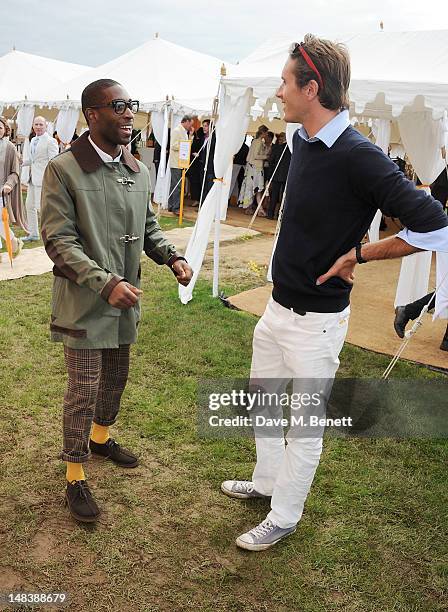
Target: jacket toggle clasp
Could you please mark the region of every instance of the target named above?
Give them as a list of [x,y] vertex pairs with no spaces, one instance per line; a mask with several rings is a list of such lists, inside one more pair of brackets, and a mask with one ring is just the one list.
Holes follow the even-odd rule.
[[140,237],[133,234],[129,235],[130,234],[127,234],[123,236],[118,239],[123,242],[125,244],[132,243],[138,240],[139,240]]
[[135,183],[136,182],[132,179],[128,177],[124,177],[124,176],[117,179],[117,183],[119,183],[123,185],[131,185]]

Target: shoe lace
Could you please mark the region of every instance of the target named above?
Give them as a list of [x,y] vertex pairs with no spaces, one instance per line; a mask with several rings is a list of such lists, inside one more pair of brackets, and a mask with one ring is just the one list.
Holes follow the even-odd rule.
[[252,493],[254,489],[254,486],[252,482],[248,481],[237,481],[236,487],[235,487],[237,492],[243,492]]
[[272,531],[275,527],[275,525],[268,519],[267,519],[262,522],[256,527],[249,531],[254,537],[258,538],[266,535]]
[[90,493],[89,485],[84,481],[86,480],[80,480],[79,482],[78,480],[79,489],[79,493],[80,497],[82,497],[87,501],[89,497]]
[[[91,493],[86,481],[74,481],[76,482],[77,492],[80,497],[87,501],[88,501],[88,498]],[[73,481],[72,484],[74,484]]]
[[112,439],[111,438],[108,442],[108,446],[110,450],[113,450],[120,451],[121,449],[120,445],[114,440]]

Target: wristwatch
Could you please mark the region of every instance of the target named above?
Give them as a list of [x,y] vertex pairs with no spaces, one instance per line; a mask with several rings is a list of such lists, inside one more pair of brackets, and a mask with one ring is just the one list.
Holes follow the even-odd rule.
[[367,259],[366,261],[362,256],[361,251],[362,246],[361,243],[358,243],[355,247],[356,258],[358,263],[360,264],[367,263]]

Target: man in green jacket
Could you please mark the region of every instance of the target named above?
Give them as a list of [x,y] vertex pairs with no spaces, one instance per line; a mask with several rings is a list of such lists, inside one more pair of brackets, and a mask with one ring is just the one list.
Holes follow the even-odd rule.
[[109,435],[109,427],[115,422],[128,375],[130,345],[136,341],[140,310],[140,259],[142,250],[158,264],[166,264],[172,269],[179,283],[187,286],[193,273],[186,261],[163,236],[150,204],[150,182],[148,169],[133,157],[126,147],[131,139],[134,115],[138,110],[138,102],[132,100],[120,84],[107,78],[87,85],[82,94],[82,109],[90,130],[73,143],[71,149],[54,158],[48,165],[44,176],[42,198],[42,236],[47,253],[54,263],[54,277],[51,325],[52,340],[63,342],[65,359],[68,372],[68,384],[64,399],[63,422],[63,451],[61,457],[67,464],[67,480],[66,501],[73,517],[82,522],[94,522],[101,513],[84,478],[83,464],[92,452],[108,458],[121,467],[130,468],[137,466],[138,460],[131,452],[121,447]]

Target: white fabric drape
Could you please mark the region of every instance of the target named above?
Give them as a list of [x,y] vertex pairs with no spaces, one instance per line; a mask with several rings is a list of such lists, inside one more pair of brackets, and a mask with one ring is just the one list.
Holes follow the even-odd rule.
[[436,285],[438,289],[437,291],[435,304],[434,319],[439,318],[448,319],[448,253],[437,252],[436,259],[437,257],[437,263],[436,267],[437,271],[436,276]]
[[79,110],[74,108],[68,108],[66,109],[61,109],[58,114],[55,128],[59,138],[64,144],[69,144],[73,138],[79,118]]
[[402,142],[409,159],[419,178],[423,184],[431,184],[439,175],[444,167],[444,162],[440,150],[442,138],[444,131],[444,124],[442,120],[433,121],[431,113],[425,113],[405,113],[398,118],[398,124]]
[[[170,190],[171,176],[169,157],[165,167],[162,166],[162,161],[164,165],[166,159],[163,153],[166,151],[168,140],[168,130],[171,126],[171,130],[180,124],[183,115],[178,113],[173,113],[166,109],[166,117],[165,115],[165,110],[162,116],[157,113],[153,113],[153,117],[157,114],[156,122],[159,123],[156,128],[160,136],[159,129],[161,125],[161,121],[163,121],[161,140],[158,140],[155,131],[154,133],[161,147],[161,160],[155,188],[154,199],[155,202],[160,204],[163,209],[167,209]],[[162,176],[161,169],[163,167],[164,169],[164,173]]]
[[[436,282],[438,290],[436,296],[434,319],[439,318],[448,319],[448,253],[438,251],[436,257]],[[441,145],[445,150],[445,155],[448,148],[448,114],[446,110],[442,122],[441,141]],[[448,166],[447,159],[444,159],[445,169],[448,175]]]
[[[387,156],[390,142],[391,130],[391,122],[387,119],[378,119],[374,121],[373,127],[373,131],[375,138],[375,144],[381,148]],[[371,242],[375,242],[379,240],[379,230],[382,217],[382,212],[378,210],[374,218],[368,231],[369,241]]]
[[[441,144],[445,128],[443,120],[433,121],[431,113],[426,112],[420,113],[403,113],[397,120],[402,141],[408,156],[419,178],[424,185],[429,185],[438,177],[444,166],[444,162],[441,153]],[[422,252],[403,259],[400,274],[395,300],[395,306],[404,305],[418,299],[428,292],[431,257],[431,252]],[[430,194],[430,187],[423,187]]]
[[[191,237],[187,247],[185,255],[194,272],[192,280],[187,287],[179,286],[179,297],[182,303],[186,304],[191,300],[194,287],[202,265],[212,224],[215,218],[215,247],[219,245],[219,230],[221,213],[224,201],[226,206],[230,184],[233,161],[233,155],[237,153],[242,146],[249,124],[250,91],[246,90],[245,94],[232,103],[230,97],[223,94],[220,101],[219,118],[216,127],[216,141],[214,161],[215,177],[223,178],[226,184],[215,182],[202,205]],[[219,251],[215,248],[215,263]]]
[[19,110],[17,116],[17,135],[22,136],[28,138],[31,131],[35,112],[35,109],[33,105],[23,105]]
[[166,210],[168,201],[170,182],[170,169],[166,167],[166,156],[165,154],[167,146],[170,112],[166,105],[162,111],[152,112],[151,118],[154,136],[161,147],[161,151],[160,160],[154,193],[154,201],[160,204]]
[[[29,181],[30,175],[30,166],[22,166],[21,171],[20,180],[23,185],[27,185]],[[28,137],[26,137],[23,144],[22,153],[22,157],[24,161],[30,158],[30,141]]]
[[47,122],[47,127],[46,132],[52,137],[55,130],[54,123],[50,121]]
[[396,294],[394,306],[403,306],[420,298],[428,293],[430,269],[431,266],[432,252],[426,252],[416,253],[403,258]]
[[[162,151],[166,150],[168,131],[168,121],[169,115],[167,106],[162,110],[164,111],[152,112],[151,117],[153,134],[158,143],[161,147]],[[161,155],[159,170],[160,177],[163,177],[165,173],[166,159],[164,155]]]

